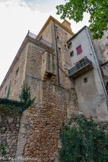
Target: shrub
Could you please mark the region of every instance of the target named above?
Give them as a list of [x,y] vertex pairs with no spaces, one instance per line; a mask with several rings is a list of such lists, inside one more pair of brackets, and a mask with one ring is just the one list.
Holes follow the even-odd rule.
[[18,111],[20,114],[26,109],[34,102],[35,98],[33,99],[31,99],[30,91],[30,87],[27,86],[27,84],[23,83],[22,90],[21,89],[21,94],[19,95],[20,101],[10,100],[9,97],[10,91],[10,87],[8,91],[9,91],[8,93],[8,97],[6,98],[0,98],[0,104],[2,109],[4,109],[4,111],[7,111],[7,109],[14,110]]
[[104,128],[100,124],[96,125],[91,118],[90,122],[89,120],[88,122],[85,118],[81,120],[79,119],[74,122],[76,123],[72,125],[72,123],[70,122],[68,123],[71,123],[71,125],[63,125],[60,131],[60,137],[62,145],[62,147],[58,149],[60,157],[60,160],[64,162],[92,162],[108,162],[108,134],[105,133]]

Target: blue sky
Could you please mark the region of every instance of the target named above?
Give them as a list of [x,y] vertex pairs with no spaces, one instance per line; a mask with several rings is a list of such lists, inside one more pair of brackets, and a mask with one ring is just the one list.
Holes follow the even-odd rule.
[[[28,31],[29,30],[35,34],[37,35],[40,30],[50,15],[51,15],[61,22],[64,20],[60,20],[60,16],[56,15],[56,5],[57,5],[63,2],[64,4],[64,0],[0,0],[0,84],[1,84],[13,60],[23,40]],[[88,16],[86,15],[84,21],[77,24],[72,20],[70,21],[73,32],[77,32],[83,26],[88,24]]]

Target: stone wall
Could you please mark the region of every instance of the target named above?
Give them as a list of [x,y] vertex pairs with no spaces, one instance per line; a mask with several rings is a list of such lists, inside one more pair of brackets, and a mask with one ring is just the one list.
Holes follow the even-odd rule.
[[104,31],[104,34],[102,38],[98,40],[98,43],[100,47],[101,53],[104,60],[105,61],[103,62],[108,61],[108,31]]
[[[16,61],[11,70],[8,74],[8,76],[3,83],[2,87],[0,92],[2,97],[6,97],[6,86],[11,84],[12,88],[10,94],[11,99],[18,99],[19,93],[21,90],[21,86],[24,80],[30,86],[31,90],[31,98],[35,98],[35,102],[31,107],[24,111],[21,117],[20,122],[20,126],[19,133],[17,137],[17,149],[15,149],[16,153],[16,158],[21,156],[26,157],[36,158],[38,162],[55,161],[57,153],[58,142],[59,138],[59,130],[63,121],[66,121],[70,116],[73,111],[77,111],[78,107],[77,98],[73,82],[68,78],[66,69],[70,66],[70,58],[66,44],[67,40],[72,36],[58,25],[57,36],[59,37],[58,42],[58,49],[61,48],[59,52],[60,68],[60,87],[56,81],[52,86],[52,83],[49,76],[46,78],[46,82],[42,81],[41,73],[42,71],[42,54],[46,51],[54,54],[54,50],[47,46],[46,48],[42,43],[36,40],[31,40],[26,43],[26,47],[22,48],[22,52],[20,56]],[[53,23],[52,21],[42,34],[43,38],[50,42],[55,44],[55,36]],[[57,76],[56,79],[57,81]]]
[[[44,29],[45,30],[42,30],[40,37],[42,36],[42,38],[52,43],[55,50],[55,54],[57,58],[56,49],[55,35],[55,31],[54,27],[55,26],[57,27],[56,30],[57,44],[57,48],[59,56],[59,63],[60,69],[59,67],[60,79],[60,85],[64,87],[65,88],[72,88],[73,86],[71,82],[68,78],[67,76],[68,74],[67,68],[71,65],[70,59],[70,55],[68,51],[67,44],[68,39],[72,36],[72,32],[69,32],[62,27],[64,26],[60,27],[62,26],[55,21],[55,24],[54,26],[54,20],[53,22],[52,20]],[[56,84],[58,84],[57,81]]]
[[9,70],[6,75],[2,84],[0,87],[0,96],[1,98],[5,98],[7,95],[7,93],[10,86],[10,99],[17,100],[19,100],[19,95],[21,92],[21,87],[25,79],[26,71],[28,75],[33,76],[39,78],[41,78],[41,74],[42,60],[42,53],[45,51],[49,51],[47,52],[53,53],[54,49],[46,45],[41,42],[29,37],[30,36],[26,36],[26,37],[23,42],[12,64],[9,69]]
[[26,75],[32,76],[36,78],[41,79],[41,75],[42,61],[42,54],[45,50],[37,45],[33,44],[34,43],[29,43],[28,46],[29,46],[28,51],[27,60],[26,71]]
[[[16,154],[17,146],[18,136],[20,124],[19,123],[19,114],[17,112],[10,110],[9,112],[4,111],[4,107],[3,109],[0,105],[0,143],[1,143],[5,146],[6,150],[6,158],[7,156],[9,160],[9,156],[10,158],[14,158]],[[1,148],[0,151],[0,157],[2,156],[1,152]]]
[[43,39],[51,43],[52,45],[52,39],[51,26],[51,21],[45,29],[43,33],[42,31],[42,35],[41,33],[39,40],[40,39],[41,42],[42,40]]
[[18,100],[20,92],[21,92],[21,87],[23,83],[25,76],[25,70],[26,60],[26,56],[28,48],[27,45],[22,52],[21,53],[21,54],[18,59],[16,59],[15,63],[11,65],[14,67],[10,68],[10,69],[8,73],[7,72],[7,76],[1,86],[0,91],[0,97],[5,98],[7,94],[9,87],[10,85],[10,99]]
[[56,34],[57,36],[57,42],[58,50],[59,58],[59,62],[60,70],[59,68],[60,76],[60,84],[65,88],[70,88],[68,89],[72,88],[72,83],[68,77],[67,78],[68,74],[68,70],[67,72],[68,67],[72,66],[71,65],[70,55],[68,50],[67,43],[68,40],[71,36],[71,34],[70,34],[57,25],[56,24],[57,28]]
[[24,113],[21,120],[21,125],[19,133],[19,139],[16,156],[23,156],[24,158],[28,157],[33,158],[37,158],[37,162],[48,161],[55,161],[55,160],[57,153],[58,144],[59,136],[59,132],[62,122],[67,120],[67,118],[72,112],[77,110],[76,107],[76,103],[75,94],[70,91],[58,86],[52,85],[50,79],[45,82],[36,78],[30,77],[31,76],[26,76],[26,81],[28,85],[31,85],[31,94],[36,95],[35,103],[27,110]]

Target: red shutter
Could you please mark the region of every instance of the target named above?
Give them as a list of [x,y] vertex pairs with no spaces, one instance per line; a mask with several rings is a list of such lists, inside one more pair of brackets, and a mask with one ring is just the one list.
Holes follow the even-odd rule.
[[80,44],[76,49],[77,51],[77,55],[81,54],[82,52],[82,48]]

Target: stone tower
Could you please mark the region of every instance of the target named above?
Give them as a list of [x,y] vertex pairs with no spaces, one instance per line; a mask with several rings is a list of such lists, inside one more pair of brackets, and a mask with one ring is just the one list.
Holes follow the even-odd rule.
[[0,88],[0,97],[6,97],[7,92],[10,85],[10,99],[19,100],[19,95],[21,91],[21,87],[24,81],[30,86],[31,90],[31,94],[32,98],[36,98],[34,104],[28,109],[23,112],[20,123],[21,123],[18,137],[17,150],[15,153],[17,157],[21,156],[26,157],[36,158],[38,162],[49,161],[55,161],[57,151],[59,136],[59,130],[62,122],[67,120],[72,112],[78,110],[78,107],[76,95],[73,82],[69,79],[67,69],[71,64],[67,46],[67,42],[70,37],[72,37],[73,33],[70,27],[70,23],[66,20],[62,23],[61,23],[51,16],[50,16],[43,27],[39,33],[36,37],[29,32],[25,38],[11,66]]

